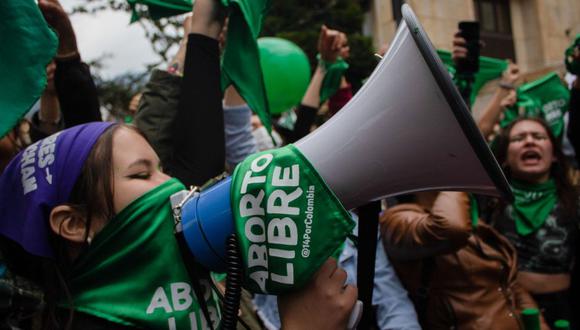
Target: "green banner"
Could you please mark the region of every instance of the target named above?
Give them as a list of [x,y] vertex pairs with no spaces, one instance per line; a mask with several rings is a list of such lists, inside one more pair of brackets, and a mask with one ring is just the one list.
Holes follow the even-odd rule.
[[[257,42],[266,12],[270,5],[270,0],[221,0],[221,4],[231,9],[229,17],[228,33],[226,45],[223,55],[222,68],[222,89],[225,90],[228,86],[233,85],[248,104],[251,109],[257,114],[265,127],[271,132],[271,118],[263,76],[260,64],[259,52]],[[139,13],[136,9],[138,4],[147,6],[149,15],[153,19],[158,19],[188,12],[192,10],[192,0],[127,0],[133,10],[133,21],[139,18]]]
[[562,135],[564,128],[564,115],[568,109],[570,96],[569,92],[560,79],[557,73],[553,72],[537,80],[520,86],[517,90],[517,101],[515,105],[509,108],[504,111],[504,117],[500,122],[500,127],[506,127],[515,119],[522,116],[543,118],[550,126],[554,135],[558,137]]
[[48,26],[34,0],[1,0],[0,5],[0,36],[2,44],[0,51],[0,138],[10,131],[33,105],[41,95],[46,85],[46,67],[56,53],[58,45],[58,40],[54,32]]
[[259,153],[252,155],[237,166],[232,177],[232,209],[234,213],[235,224],[245,268],[245,288],[255,293],[281,294],[305,285],[322,264],[340,247],[355,226],[354,221],[306,158],[292,144],[283,148]]
[[[474,81],[472,85],[471,100],[471,105],[473,105],[478,94],[482,87],[489,81],[499,78],[507,68],[509,64],[507,60],[501,60],[489,57],[481,56],[479,58],[479,64],[480,68],[478,73],[476,73]],[[437,52],[447,69],[452,76],[454,82],[459,89],[463,88],[467,82],[456,75],[455,63],[453,62],[451,52],[444,50],[437,50]]]

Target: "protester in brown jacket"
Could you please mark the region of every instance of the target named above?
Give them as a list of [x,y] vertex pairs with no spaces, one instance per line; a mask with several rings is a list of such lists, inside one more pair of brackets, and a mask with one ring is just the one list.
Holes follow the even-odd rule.
[[[412,296],[425,329],[523,329],[520,317],[521,310],[537,306],[532,298],[517,282],[516,252],[509,242],[492,228],[478,219],[478,214],[470,214],[470,201],[467,194],[459,192],[431,192],[416,194],[416,203],[400,204],[388,209],[381,217],[381,231],[385,247],[402,282]],[[541,329],[549,329],[542,318]]]

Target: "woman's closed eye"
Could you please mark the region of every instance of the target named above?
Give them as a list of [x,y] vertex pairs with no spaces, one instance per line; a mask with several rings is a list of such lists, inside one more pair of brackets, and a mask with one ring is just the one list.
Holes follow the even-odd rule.
[[148,171],[144,172],[140,172],[128,175],[127,178],[134,179],[146,180],[150,178],[153,175]]

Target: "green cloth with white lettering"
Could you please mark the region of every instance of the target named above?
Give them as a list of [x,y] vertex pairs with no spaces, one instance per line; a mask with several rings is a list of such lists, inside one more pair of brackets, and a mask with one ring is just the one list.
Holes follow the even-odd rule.
[[[256,113],[265,127],[271,132],[271,120],[264,80],[261,68],[257,42],[265,15],[270,5],[270,0],[220,0],[223,6],[230,8],[227,39],[222,61],[222,89],[225,90],[228,86],[233,85],[248,104],[251,109]],[[132,21],[138,19],[139,14],[135,10],[137,4],[147,5],[150,18],[157,19],[188,12],[192,10],[192,0],[128,0],[129,4],[134,9]]]
[[18,122],[34,104],[42,94],[46,85],[46,67],[55,55],[58,45],[58,40],[56,35],[48,26],[34,0],[1,0],[0,5],[0,38],[2,45],[0,49],[0,138],[7,134]]
[[512,182],[512,189],[515,199],[513,205],[512,216],[516,225],[516,231],[523,236],[529,235],[539,229],[545,222],[548,216],[556,204],[558,198],[556,185],[554,179],[549,179],[546,183],[534,184],[520,182],[514,179]]
[[[169,198],[173,194],[186,188],[176,179],[171,179],[143,195],[126,207],[115,217],[96,235],[87,249],[73,265],[70,286],[72,300],[69,306],[65,300],[61,305],[122,325],[151,329],[205,329],[207,324],[193,289],[189,275],[181,258],[181,253],[173,233],[174,220]],[[221,317],[216,294],[211,290],[208,273],[200,282],[204,292],[204,298],[215,330]]]
[[557,73],[553,72],[541,78],[520,86],[517,90],[517,101],[515,105],[505,110],[503,114],[503,118],[500,122],[500,127],[506,127],[514,120],[519,117],[539,117],[545,120],[549,125],[553,133],[557,137],[561,137],[564,130],[564,115],[568,110],[570,95],[569,90],[564,86]]
[[[471,87],[472,89],[470,97],[470,102],[472,106],[479,92],[487,82],[499,78],[507,68],[509,64],[507,60],[502,60],[490,57],[480,56],[479,59],[479,70],[475,75],[475,79]],[[459,89],[465,88],[467,82],[456,75],[456,68],[450,52],[445,50],[436,50],[439,56],[448,71],[452,76],[454,82]]]
[[334,253],[350,234],[355,225],[349,214],[313,167],[294,145],[289,145],[283,148],[258,153],[250,156],[236,167],[232,177],[232,206],[235,222],[235,226],[245,270],[244,286],[253,293],[282,294],[304,286],[321,265]]

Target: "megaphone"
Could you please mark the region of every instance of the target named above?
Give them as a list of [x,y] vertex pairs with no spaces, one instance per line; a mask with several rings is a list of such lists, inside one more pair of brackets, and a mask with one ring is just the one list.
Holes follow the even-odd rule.
[[[458,190],[502,197],[511,200],[511,191],[505,177],[474,122],[466,106],[423,29],[409,6],[404,4],[402,11],[404,18],[388,51],[363,87],[342,110],[314,132],[294,144],[314,167],[346,208],[350,209],[371,201],[394,195],[430,190]],[[234,231],[230,197],[231,180],[227,178],[202,193],[190,193],[178,203],[174,203],[190,251],[198,261],[210,270],[222,272],[226,269],[226,240]]]

